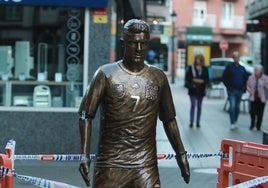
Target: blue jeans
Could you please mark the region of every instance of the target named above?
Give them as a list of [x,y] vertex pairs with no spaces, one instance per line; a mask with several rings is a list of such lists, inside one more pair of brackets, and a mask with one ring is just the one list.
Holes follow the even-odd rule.
[[230,105],[229,112],[231,124],[232,124],[236,123],[239,115],[240,108],[240,104],[243,92],[239,90],[231,90],[233,91],[228,91],[228,96]]
[[199,124],[200,122],[201,112],[202,106],[203,96],[190,95],[191,106],[190,111],[190,123],[193,124],[194,120],[195,111],[195,107],[197,106],[197,110],[196,123]]

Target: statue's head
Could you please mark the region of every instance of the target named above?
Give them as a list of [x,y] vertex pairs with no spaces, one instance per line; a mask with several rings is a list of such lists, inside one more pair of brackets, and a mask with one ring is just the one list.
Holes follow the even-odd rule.
[[128,21],[127,21],[124,26],[123,31],[123,40],[124,40],[130,35],[132,35],[138,33],[145,33],[148,37],[149,39],[150,37],[150,28],[149,26],[145,21],[137,19],[132,19]]
[[123,48],[124,48],[124,52],[123,63],[124,63],[126,67],[133,71],[137,71],[141,70],[144,66],[144,61],[147,55],[147,53],[150,37],[150,29],[148,24],[144,21],[136,19],[132,19],[127,22],[124,26],[123,31],[123,38],[121,39]]

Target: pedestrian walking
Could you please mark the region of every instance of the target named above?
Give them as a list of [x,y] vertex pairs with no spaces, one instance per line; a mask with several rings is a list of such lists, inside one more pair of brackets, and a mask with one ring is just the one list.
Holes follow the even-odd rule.
[[265,105],[266,99],[266,92],[268,88],[268,77],[263,73],[263,69],[262,65],[255,65],[254,69],[254,73],[250,76],[247,82],[247,89],[250,94],[250,113],[251,121],[250,130],[252,130],[255,126],[260,131],[261,127]]
[[189,68],[186,74],[186,86],[188,89],[188,93],[190,97],[191,104],[190,113],[190,128],[192,128],[194,123],[195,111],[195,110],[197,106],[196,121],[196,125],[199,129],[200,125],[200,122],[203,98],[205,95],[206,86],[209,80],[208,71],[206,67],[204,65],[204,57],[202,54],[198,54],[197,56],[196,54],[194,61],[193,66],[189,67]]
[[237,122],[240,110],[240,104],[242,96],[242,95],[246,90],[246,84],[248,76],[246,70],[243,66],[239,64],[239,53],[234,51],[232,56],[234,61],[234,62],[226,66],[225,70],[224,70],[222,78],[223,82],[227,89],[229,103],[230,103],[229,113],[231,125],[229,130],[233,130],[237,129]]

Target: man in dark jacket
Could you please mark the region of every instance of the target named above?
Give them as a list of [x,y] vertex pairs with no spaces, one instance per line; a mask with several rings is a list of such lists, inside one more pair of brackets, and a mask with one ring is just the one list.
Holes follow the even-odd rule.
[[236,123],[239,115],[241,98],[242,98],[242,94],[246,91],[246,84],[248,75],[245,69],[242,65],[239,64],[239,53],[237,52],[233,52],[233,56],[234,62],[226,67],[223,74],[222,80],[227,89],[228,97],[230,105],[229,114],[231,123],[230,130],[234,130],[238,128],[237,127]]

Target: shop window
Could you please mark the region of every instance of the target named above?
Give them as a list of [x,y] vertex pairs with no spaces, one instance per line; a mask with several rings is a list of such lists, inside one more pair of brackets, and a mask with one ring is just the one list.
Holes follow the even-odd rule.
[[76,8],[49,7],[11,6],[4,5],[0,7],[0,68],[0,106],[18,106],[41,107],[78,107],[82,94],[83,63],[84,9]]
[[186,58],[186,50],[181,48],[179,49],[178,50],[178,65],[179,69],[184,69],[186,64],[185,62]]
[[5,13],[4,16],[7,21],[21,21],[22,17],[22,11],[21,7],[13,6],[9,6],[8,8],[7,6],[4,12]]
[[163,70],[164,71],[168,71],[168,49],[166,45],[161,43],[159,38],[155,38],[150,41],[149,48],[146,60],[147,60],[148,64],[155,66]]

